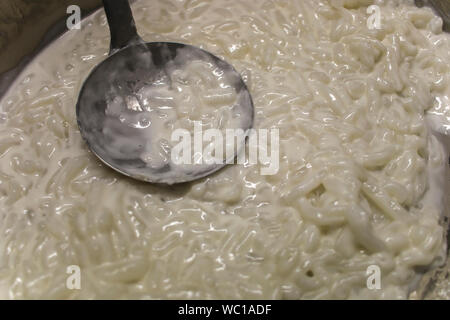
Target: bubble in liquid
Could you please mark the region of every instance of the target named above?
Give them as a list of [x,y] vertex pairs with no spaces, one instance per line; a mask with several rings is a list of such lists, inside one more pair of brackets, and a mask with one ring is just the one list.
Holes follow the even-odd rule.
[[7,114],[3,112],[0,112],[0,124],[2,124],[6,122],[8,118]]
[[147,128],[151,125],[151,121],[147,118],[148,117],[144,115],[139,119],[138,126],[140,128]]

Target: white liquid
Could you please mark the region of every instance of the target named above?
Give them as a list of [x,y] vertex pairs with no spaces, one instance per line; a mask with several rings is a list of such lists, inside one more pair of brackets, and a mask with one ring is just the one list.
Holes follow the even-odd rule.
[[[194,122],[198,123],[202,129],[216,129],[224,135],[226,129],[234,130],[247,125],[248,120],[241,110],[242,92],[237,93],[232,85],[234,78],[231,70],[220,69],[209,56],[198,57],[199,53],[193,52],[188,46],[177,51],[176,59],[166,64],[165,69],[153,82],[151,86],[145,86],[133,95],[123,96],[112,86],[107,103],[106,113],[107,117],[103,131],[108,140],[112,142],[108,147],[111,152],[121,158],[120,150],[125,150],[130,144],[143,146],[140,159],[153,169],[161,169],[169,164],[171,173],[175,178],[181,174],[192,171],[192,166],[177,165],[172,160],[172,149],[176,143],[172,138],[174,131],[181,129],[187,130],[192,138],[194,134]],[[135,134],[124,137],[120,134],[123,126],[138,129],[133,131]],[[201,171],[207,169],[207,165],[196,164],[194,157],[189,162],[195,164],[195,170]]]
[[[429,265],[442,256],[445,240],[439,218],[444,212],[441,199],[449,194],[442,186],[448,155],[426,129],[425,112],[437,114],[440,130],[450,124],[449,37],[440,32],[439,19],[428,10],[415,8],[410,1],[379,1],[382,18],[381,30],[368,31],[366,5],[372,1],[329,1],[141,0],[132,5],[139,31],[146,41],[178,41],[200,46],[233,64],[248,84],[256,106],[256,128],[280,128],[280,172],[274,176],[260,176],[260,165],[231,166],[213,176],[192,184],[165,189],[127,179],[105,167],[89,153],[77,130],[74,106],[80,86],[91,69],[108,55],[109,35],[104,14],[98,12],[85,21],[82,30],[66,34],[34,60],[1,103],[6,119],[0,137],[0,295],[5,298],[213,298],[225,299],[258,298],[406,298],[418,266]],[[368,290],[366,270],[371,264],[381,267],[381,290]],[[67,266],[81,266],[81,290],[67,290]]]

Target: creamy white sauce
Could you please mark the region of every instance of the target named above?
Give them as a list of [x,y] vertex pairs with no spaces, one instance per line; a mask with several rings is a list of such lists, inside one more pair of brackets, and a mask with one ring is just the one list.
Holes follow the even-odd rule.
[[[130,144],[143,146],[140,159],[153,169],[160,169],[169,165],[173,175],[192,171],[192,167],[173,163],[171,150],[177,142],[172,139],[173,132],[180,128],[188,131],[192,138],[194,135],[194,122],[200,123],[202,130],[217,129],[224,135],[226,129],[239,129],[245,124],[239,103],[241,92],[237,93],[232,85],[235,78],[231,74],[231,70],[220,69],[208,55],[198,56],[199,52],[192,52],[192,48],[186,47],[178,50],[176,59],[166,63],[164,70],[150,84],[143,87],[137,92],[132,95],[123,96],[112,86],[105,113],[107,117],[104,127],[103,132],[107,138],[113,142],[107,147],[113,154],[125,149]],[[125,136],[116,133],[122,131],[120,126],[126,126],[137,129],[136,134]],[[197,163],[193,156],[190,162],[196,166],[196,170],[204,170],[208,166]]]
[[[232,63],[245,79],[256,105],[255,128],[280,128],[280,172],[275,176],[260,176],[259,165],[231,166],[213,176],[187,186],[164,188],[129,180],[101,165],[87,149],[77,129],[74,106],[82,82],[93,67],[108,55],[109,35],[104,14],[97,13],[85,20],[82,30],[67,33],[32,62],[1,102],[5,118],[0,137],[0,296],[6,298],[287,298],[406,298],[417,275],[416,268],[441,260],[446,239],[439,219],[445,212],[441,200],[449,194],[443,187],[448,154],[427,128],[426,113],[431,114],[432,127],[443,133],[449,124],[450,108],[450,38],[439,30],[441,21],[428,9],[416,9],[410,1],[375,1],[381,7],[382,29],[368,31],[366,8],[372,1],[343,0],[311,1],[142,0],[133,5],[138,30],[146,41],[178,41],[200,46]],[[81,290],[67,290],[67,266],[79,265],[82,273]],[[381,268],[381,290],[368,290],[366,270],[372,264]],[[151,153],[151,164],[156,166],[165,161],[164,155]],[[131,98],[127,104],[140,108],[146,105]],[[143,119],[124,119],[145,128]],[[164,97],[164,84],[156,93]],[[118,113],[113,102],[109,111]]]

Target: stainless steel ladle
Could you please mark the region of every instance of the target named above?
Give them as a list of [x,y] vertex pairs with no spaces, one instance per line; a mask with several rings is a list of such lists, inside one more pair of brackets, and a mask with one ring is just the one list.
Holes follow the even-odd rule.
[[[188,49],[192,59],[206,60],[220,70],[228,73],[227,81],[236,91],[239,97],[233,108],[242,120],[239,127],[247,132],[253,125],[254,109],[252,99],[247,87],[240,75],[230,64],[202,49],[184,44],[168,42],[153,42],[145,43],[138,35],[128,0],[103,0],[105,10],[110,28],[111,38],[110,54],[107,59],[94,68],[82,87],[76,108],[77,120],[82,135],[92,152],[111,168],[123,174],[139,180],[155,183],[173,184],[191,181],[204,177],[213,173],[224,167],[227,163],[206,166],[193,164],[182,172],[176,171],[170,163],[159,168],[150,167],[140,158],[143,151],[143,144],[132,138],[140,133],[137,128],[130,126],[111,116],[106,111],[109,97],[112,91],[125,98],[120,99],[126,105],[129,96],[135,96],[137,92],[145,86],[152,86],[157,76],[166,71],[165,67],[169,63],[178,63],[177,68],[183,68],[184,63],[176,58],[180,51]],[[118,139],[126,139],[125,148],[117,149],[111,136],[110,126],[114,126],[114,133]],[[142,112],[124,105],[123,112]],[[237,150],[241,150],[243,146],[238,146]],[[144,138],[153,139],[149,136]]]

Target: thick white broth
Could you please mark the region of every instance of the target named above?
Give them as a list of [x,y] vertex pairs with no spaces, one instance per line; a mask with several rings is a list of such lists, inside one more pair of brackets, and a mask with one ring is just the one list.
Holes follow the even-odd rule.
[[[427,127],[426,114],[434,113],[434,126],[443,131],[450,122],[450,38],[441,32],[441,20],[428,9],[417,9],[411,1],[375,1],[381,8],[382,28],[370,31],[367,26],[369,0],[267,0],[139,0],[132,7],[140,34],[147,41],[175,41],[199,46],[229,61],[243,75],[256,105],[255,128],[280,128],[280,171],[274,176],[261,176],[260,165],[233,165],[213,176],[188,185],[164,188],[130,180],[105,167],[87,150],[76,125],[75,105],[79,89],[92,68],[108,55],[109,33],[104,12],[97,12],[83,22],[82,30],[68,32],[37,57],[1,101],[3,123],[0,132],[0,298],[200,298],[236,299],[365,298],[407,298],[418,266],[426,266],[442,259],[445,244],[443,227],[438,222],[444,211],[442,200],[448,196],[442,177],[449,156]],[[366,270],[373,264],[381,269],[381,290],[368,290]],[[81,290],[67,289],[67,266],[78,265],[81,271]]]

